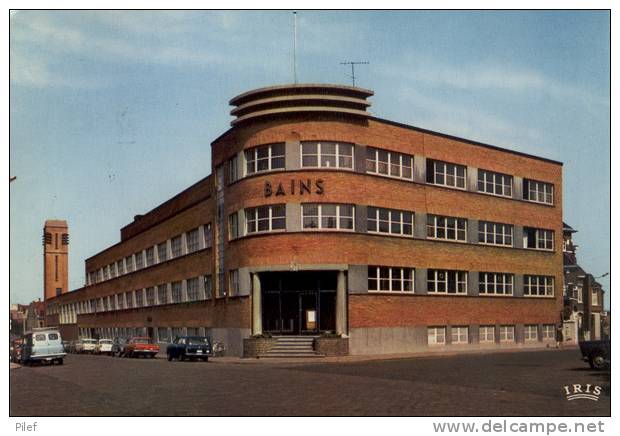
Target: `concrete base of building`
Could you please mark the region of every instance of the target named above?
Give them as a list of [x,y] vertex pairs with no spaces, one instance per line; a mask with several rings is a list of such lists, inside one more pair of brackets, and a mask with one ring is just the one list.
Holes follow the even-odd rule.
[[419,327],[390,327],[368,328],[355,328],[350,331],[349,349],[350,355],[387,355],[385,354],[452,352],[479,350],[493,350],[527,348],[547,348],[556,346],[555,340],[515,342],[496,342],[486,343],[472,342],[465,344],[427,345],[427,327],[421,326]]
[[212,328],[210,331],[212,343],[221,342],[225,348],[225,355],[233,357],[243,357],[244,349],[244,339],[249,338],[251,334],[251,328]]

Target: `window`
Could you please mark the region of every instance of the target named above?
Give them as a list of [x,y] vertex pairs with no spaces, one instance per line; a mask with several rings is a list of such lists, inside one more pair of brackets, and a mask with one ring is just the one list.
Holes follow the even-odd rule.
[[464,271],[444,270],[439,270],[429,269],[427,279],[428,293],[445,294],[467,294],[467,277],[468,273]]
[[491,343],[495,342],[495,326],[480,326],[479,331],[479,342],[482,343]]
[[512,274],[505,273],[479,272],[479,295],[513,295],[514,275]]
[[505,224],[482,221],[479,221],[478,226],[478,242],[482,244],[509,246],[513,246],[513,226],[509,224]]
[[127,256],[125,260],[127,274],[134,271],[133,256]]
[[56,288],[56,296],[57,296],[61,295],[62,291],[62,288]]
[[157,245],[158,259],[159,263],[166,261],[168,256],[167,247],[167,242],[163,242]]
[[513,177],[509,175],[478,169],[478,192],[508,197],[512,197],[512,189]]
[[463,218],[450,217],[433,215],[427,215],[427,234],[428,238],[449,240],[466,242],[467,237],[467,232],[466,230],[467,220]]
[[366,171],[370,173],[383,175],[411,180],[413,180],[413,156],[385,150],[367,147],[366,152]]
[[198,278],[196,277],[197,278],[192,278],[187,280],[187,293],[188,301],[194,301],[198,300]]
[[129,308],[133,308],[133,297],[132,292],[126,292],[125,295],[125,299],[126,307]]
[[514,342],[514,326],[510,325],[504,325],[500,326],[500,342]]
[[154,287],[150,287],[146,289],[146,305],[149,306],[154,306],[155,304],[155,291]]
[[237,238],[242,235],[239,234],[238,219],[238,213],[236,212],[234,213],[229,215],[229,240],[232,240]]
[[182,235],[179,235],[171,239],[172,258],[174,258],[178,257],[182,255]]
[[119,260],[118,262],[117,260],[117,272],[119,276],[124,274],[125,273],[124,262],[123,260]]
[[330,204],[315,204],[307,203],[302,205],[302,219],[303,229],[316,229],[323,230],[328,229],[353,230],[354,226],[354,206],[350,205]]
[[[107,264],[106,266],[102,268],[102,273],[103,279],[104,281],[108,280],[109,276],[109,272]],[[58,272],[57,265],[58,267],[58,262],[57,256],[55,256],[56,264],[56,279],[57,281]]]
[[140,251],[135,254],[135,256],[136,270],[140,269],[144,267],[144,262],[143,253],[144,252]]
[[182,281],[172,282],[172,303],[178,303],[182,302]]
[[367,228],[368,232],[386,233],[391,234],[407,236],[413,236],[413,212],[386,209],[382,208],[368,207],[367,210]]
[[110,278],[115,278],[117,274],[116,271],[116,263],[111,263],[108,267],[108,268],[110,272]]
[[238,157],[239,156],[235,155],[233,157],[228,160],[229,179],[228,177],[229,184],[230,183],[232,183],[238,180]]
[[550,276],[526,275],[524,277],[524,296],[543,297],[548,297],[554,295],[554,277]]
[[543,250],[554,250],[554,231],[550,230],[540,229],[528,227],[524,227],[523,232],[523,246],[527,248]]
[[446,327],[428,327],[427,329],[428,341],[428,345],[444,345],[446,342]]
[[451,326],[451,344],[468,344],[468,326]]
[[554,340],[555,338],[555,325],[551,324],[544,324],[542,327],[542,339],[545,340]]
[[160,327],[157,329],[158,335],[158,341],[166,343],[170,342],[170,336],[167,327]]
[[135,293],[136,307],[140,307],[144,306],[144,294],[142,289],[138,289],[140,290],[136,290]]
[[211,299],[213,295],[213,284],[212,277],[211,275],[207,275],[205,276],[204,277],[204,281],[205,299]]
[[259,172],[270,171],[285,168],[285,147],[284,143],[280,143],[257,147],[245,151],[246,167],[246,175],[250,175]]
[[239,275],[238,270],[234,269],[236,270],[230,270],[229,273],[229,288],[230,294],[231,296],[238,295],[239,293]]
[[168,304],[168,293],[167,286],[166,284],[162,284],[157,286],[157,292],[158,302],[160,305],[163,304]]
[[146,266],[150,266],[154,264],[154,247],[150,247],[146,249]]
[[538,326],[536,325],[525,325],[524,328],[524,340],[527,341],[536,341],[538,338]]
[[597,306],[599,305],[598,292],[595,290],[593,290],[592,293],[591,305],[593,306]]
[[312,167],[327,168],[336,168],[353,169],[353,144],[347,143],[325,142],[302,142],[301,147],[301,164],[302,168]]
[[212,227],[211,223],[207,223],[209,224],[204,225],[204,230],[205,248],[209,248],[212,247],[213,237],[212,231]]
[[427,182],[432,184],[458,188],[461,189],[465,189],[466,185],[466,166],[428,159],[427,160],[427,172],[426,176]]
[[412,293],[414,290],[414,269],[410,268],[392,267],[368,266],[368,292],[407,292]]
[[266,232],[286,229],[285,204],[280,205],[260,206],[261,207],[250,208],[245,210],[246,218],[246,233],[248,234],[260,232]]
[[199,248],[199,230],[198,228],[188,231],[187,234],[187,245],[188,253],[192,253],[198,250]]
[[554,185],[549,183],[527,179],[523,179],[523,195],[524,199],[529,201],[547,204],[553,204],[554,189]]
[[95,273],[94,271],[89,273],[89,284],[91,285],[96,283],[96,271]]
[[116,296],[117,304],[117,308],[119,309],[123,309],[124,307],[124,301],[123,294],[117,294]]

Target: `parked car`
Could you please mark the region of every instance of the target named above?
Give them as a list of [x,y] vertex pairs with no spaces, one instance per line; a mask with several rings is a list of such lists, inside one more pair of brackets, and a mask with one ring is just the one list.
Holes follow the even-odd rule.
[[124,349],[127,342],[127,338],[118,337],[114,337],[111,352],[112,352],[112,356],[122,357],[124,354]]
[[75,352],[79,354],[88,353],[93,353],[97,344],[97,340],[96,339],[86,338],[82,338],[76,343],[75,348]]
[[133,337],[125,344],[124,349],[123,355],[126,357],[137,357],[144,356],[148,357],[153,358],[158,354],[159,350],[159,345],[154,343],[152,339],[148,337]]
[[63,359],[66,354],[61,340],[61,336],[58,330],[54,329],[41,328],[25,334],[22,352],[21,361],[26,364],[30,364],[36,362],[46,362],[63,364]]
[[168,360],[171,361],[175,359],[182,361],[186,359],[192,360],[199,359],[207,361],[209,357],[213,356],[213,351],[210,338],[202,336],[182,336],[180,337],[176,337],[172,343],[167,346],[166,352]]
[[11,342],[10,353],[10,360],[15,363],[21,363],[21,359],[23,347],[23,339],[21,338],[17,338],[19,339],[16,339]]
[[604,340],[588,341],[582,341],[578,343],[582,354],[582,360],[588,362],[591,368],[599,370],[610,366],[611,362],[611,342],[609,338]]
[[96,345],[94,350],[95,354],[107,354],[111,356],[112,355],[112,351],[113,341],[110,339],[99,339]]

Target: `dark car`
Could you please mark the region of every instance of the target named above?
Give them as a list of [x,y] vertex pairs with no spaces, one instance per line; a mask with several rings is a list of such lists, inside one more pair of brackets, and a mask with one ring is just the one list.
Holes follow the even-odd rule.
[[115,337],[113,340],[112,348],[111,353],[112,356],[122,357],[124,353],[125,344],[127,343],[127,339],[120,337]]
[[213,352],[210,338],[201,336],[181,336],[174,339],[173,343],[169,344],[166,350],[167,357],[169,361],[176,359],[182,361],[186,359],[193,360],[200,359],[204,361],[208,361],[208,358],[212,356]]
[[582,354],[582,360],[587,361],[592,369],[603,369],[610,366],[611,358],[611,343],[610,339],[591,341],[583,341],[578,343]]

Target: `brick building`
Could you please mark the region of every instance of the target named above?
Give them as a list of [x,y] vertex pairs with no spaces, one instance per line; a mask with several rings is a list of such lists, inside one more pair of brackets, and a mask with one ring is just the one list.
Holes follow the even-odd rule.
[[242,355],[249,337],[286,336],[340,337],[351,354],[403,352],[450,348],[540,346],[555,339],[555,328],[562,320],[562,163],[378,118],[369,113],[371,91],[347,86],[303,84],[260,88],[232,98],[232,127],[212,142],[212,174],[122,228],[120,242],[85,260],[86,286],[48,300],[49,316],[81,336],[147,334],[164,343],[177,334],[207,334],[226,344],[229,354]]

